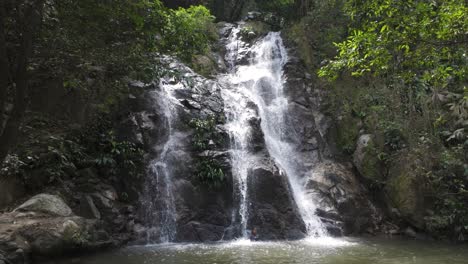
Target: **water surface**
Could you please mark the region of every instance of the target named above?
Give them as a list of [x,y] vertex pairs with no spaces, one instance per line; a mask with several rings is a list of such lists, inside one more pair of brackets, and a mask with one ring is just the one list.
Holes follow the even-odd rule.
[[81,259],[80,264],[157,264],[161,263],[174,264],[225,264],[229,263],[240,264],[290,264],[294,263],[301,264],[415,264],[468,264],[468,245],[454,245],[435,242],[388,239],[341,239],[321,238],[289,242],[253,242],[242,240],[228,243],[210,244],[170,244],[151,246],[131,247]]

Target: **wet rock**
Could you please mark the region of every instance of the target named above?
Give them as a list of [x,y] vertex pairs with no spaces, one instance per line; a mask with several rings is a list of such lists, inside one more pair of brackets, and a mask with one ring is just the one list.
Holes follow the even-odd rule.
[[264,165],[253,168],[249,173],[248,180],[249,213],[248,229],[257,228],[260,240],[300,239],[305,236],[305,225],[301,218],[291,193],[290,187],[285,175],[281,175],[275,166],[267,166]]
[[253,12],[248,12],[247,16],[246,16],[245,20],[257,20],[261,19],[262,14],[263,13],[259,12],[251,11]]
[[337,220],[339,221],[342,220],[341,215],[340,217],[339,213],[334,210],[328,210],[328,211],[318,208],[316,211],[317,216],[328,219]]
[[261,151],[265,149],[265,141],[263,132],[261,128],[261,119],[258,117],[251,117],[248,122],[251,129],[250,142],[250,148],[253,152],[257,152]]
[[221,240],[223,238],[224,230],[224,226],[218,226],[210,224],[203,224],[198,222],[192,221],[178,229],[178,237],[181,238],[180,241],[201,242],[213,242]]
[[41,212],[53,215],[62,216],[68,216],[72,215],[72,211],[68,205],[59,197],[55,195],[45,194],[40,194],[33,197],[14,210],[17,211],[30,211]]
[[411,227],[407,227],[404,231],[404,235],[411,238],[417,238],[417,236],[418,236],[416,231]]
[[337,227],[341,228],[344,234],[357,234],[365,232],[369,229],[376,229],[378,223],[382,220],[379,211],[375,208],[367,197],[367,192],[357,180],[350,167],[336,162],[329,161],[316,164],[310,177],[306,188],[318,191],[321,198],[316,214],[322,218],[333,220]]
[[140,81],[135,80],[128,82],[128,86],[131,88],[138,89],[142,89],[148,86],[144,83]]
[[325,227],[329,235],[330,235],[334,237],[339,237],[343,236],[343,232],[341,228],[334,224],[329,223],[325,223]]

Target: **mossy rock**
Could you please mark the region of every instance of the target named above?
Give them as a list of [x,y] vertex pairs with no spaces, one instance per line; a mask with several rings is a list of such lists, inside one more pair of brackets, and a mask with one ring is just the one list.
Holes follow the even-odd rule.
[[196,72],[204,76],[204,77],[208,77],[215,74],[217,69],[217,65],[215,60],[212,58],[206,55],[195,55],[192,60],[192,61],[191,65],[195,72]]
[[382,171],[383,169],[382,163],[378,156],[379,151],[374,141],[374,136],[367,134],[360,136],[357,142],[356,149],[353,156],[353,160],[356,167],[360,173],[363,177],[374,182],[381,182],[384,180]]
[[419,174],[418,169],[414,167],[417,166],[417,161],[411,159],[411,156],[404,156],[390,166],[389,181],[388,179],[385,191],[389,199],[388,203],[398,210],[402,217],[413,225],[418,228],[423,229],[425,224],[424,216],[428,205],[425,199],[426,190],[424,188],[425,185],[423,181],[423,177]]
[[240,32],[241,36],[242,39],[247,42],[252,42],[259,37],[262,36],[266,35],[267,33],[271,31],[271,30],[270,26],[263,22],[259,21],[247,21],[242,27]]

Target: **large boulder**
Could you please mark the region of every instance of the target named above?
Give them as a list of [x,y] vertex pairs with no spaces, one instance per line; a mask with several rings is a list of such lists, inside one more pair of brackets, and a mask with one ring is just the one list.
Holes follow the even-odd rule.
[[361,184],[357,180],[352,171],[351,165],[341,163],[334,161],[324,161],[316,165],[308,179],[307,188],[316,192],[319,199],[318,203],[319,207],[317,213],[327,224],[328,229],[334,234],[337,227],[341,228],[345,235],[365,233],[374,233],[378,226],[381,220],[380,213],[372,204],[368,198],[368,194]]
[[73,213],[69,206],[59,197],[55,195],[45,194],[40,194],[31,198],[27,201],[15,209],[15,211],[28,211],[46,213],[51,215],[62,216],[69,216],[73,214]]
[[103,230],[103,226],[96,220],[87,220],[81,217],[75,216],[64,217],[32,212],[12,212],[10,213],[0,214],[0,253],[8,261],[5,263],[18,264],[32,263],[31,260],[36,261],[87,251],[91,251],[111,246],[116,245],[117,241],[110,237],[103,235],[107,232]]
[[47,256],[60,255],[76,247],[80,247],[87,242],[87,236],[86,223],[79,218],[74,219],[66,219],[58,221],[53,220],[57,225],[51,225],[47,224],[41,225],[31,225],[25,226],[18,232],[30,245],[32,254],[40,256]]
[[424,166],[421,161],[417,156],[413,156],[407,153],[401,153],[398,159],[391,164],[389,171],[389,178],[385,187],[386,199],[386,203],[393,207],[396,211],[398,215],[415,227],[422,230],[425,226],[425,218],[428,208],[432,208],[431,203],[432,199],[427,199],[427,194],[432,192],[432,190],[426,188],[426,177],[420,169]]
[[300,215],[292,194],[286,175],[281,174],[277,167],[272,164],[263,164],[250,169],[248,177],[248,190],[249,214],[248,229],[257,228],[260,240],[270,240],[299,239],[304,237],[306,232],[306,227]]
[[373,181],[377,181],[377,182],[382,180],[382,167],[381,162],[378,157],[373,136],[369,134],[365,134],[360,136],[358,140],[356,145],[356,149],[353,155],[353,161],[357,169],[362,176],[367,179]]

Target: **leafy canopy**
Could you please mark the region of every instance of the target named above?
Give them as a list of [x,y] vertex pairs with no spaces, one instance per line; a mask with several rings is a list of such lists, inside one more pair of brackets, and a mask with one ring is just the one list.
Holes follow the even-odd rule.
[[467,62],[466,51],[468,28],[468,9],[464,0],[418,0],[406,1],[384,0],[348,0],[346,4],[346,11],[353,22],[351,33],[345,41],[335,44],[340,54],[319,71],[319,75],[334,78],[343,70],[350,71],[353,76],[360,76],[370,73],[384,76],[393,74],[407,82],[419,81],[430,87],[443,88],[466,80],[467,73]]

